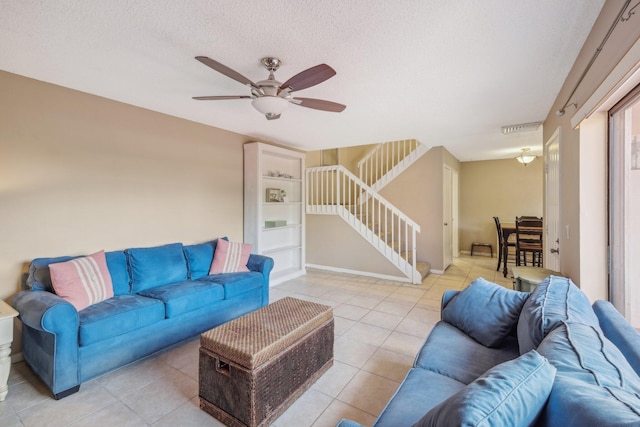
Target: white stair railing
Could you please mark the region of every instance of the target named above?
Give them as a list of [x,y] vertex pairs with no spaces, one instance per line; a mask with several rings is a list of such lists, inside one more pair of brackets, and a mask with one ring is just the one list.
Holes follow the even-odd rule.
[[408,139],[381,143],[377,145],[359,161],[357,165],[359,178],[368,185],[378,191],[387,184],[408,167],[427,151],[428,148],[415,139]]
[[[400,270],[412,284],[421,284],[422,277],[416,268],[416,237],[420,230],[420,226],[381,196],[372,188],[341,165],[311,168],[306,169],[307,190],[306,195],[306,213],[314,214],[338,215]],[[362,204],[357,202],[364,195],[367,202]]]

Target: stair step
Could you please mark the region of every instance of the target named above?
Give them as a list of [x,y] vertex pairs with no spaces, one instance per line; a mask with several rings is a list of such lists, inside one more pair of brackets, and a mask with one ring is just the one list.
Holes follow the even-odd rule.
[[423,279],[427,277],[430,274],[431,264],[427,262],[422,261],[418,261],[416,267],[422,278]]

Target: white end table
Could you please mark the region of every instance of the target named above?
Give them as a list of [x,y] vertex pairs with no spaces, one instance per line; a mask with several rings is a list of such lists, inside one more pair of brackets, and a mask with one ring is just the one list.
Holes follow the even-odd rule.
[[13,318],[17,316],[18,312],[5,302],[0,299],[0,401],[4,401],[8,392],[8,379],[10,371],[11,363],[10,355],[11,351],[11,345],[13,338]]

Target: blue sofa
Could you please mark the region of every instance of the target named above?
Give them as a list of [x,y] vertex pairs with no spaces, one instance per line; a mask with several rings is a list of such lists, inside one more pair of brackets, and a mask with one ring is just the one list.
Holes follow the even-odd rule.
[[24,359],[58,399],[78,391],[81,383],[104,373],[122,366],[268,304],[269,296],[269,276],[273,266],[273,259],[263,256],[251,254],[246,267],[251,271],[208,275],[217,243],[216,241],[184,246],[180,243],[147,248],[134,248],[106,253],[106,262],[113,285],[114,296],[90,306],[78,312],[74,306],[55,294],[52,288],[49,265],[78,257],[39,258],[32,261],[22,291],[15,296],[12,303],[18,312],[22,325],[22,347]]
[[[561,426],[640,426],[640,335],[608,301],[596,301],[592,306],[584,294],[569,279],[550,276],[529,294],[508,290],[479,278],[463,291],[445,291],[441,310],[442,320],[436,324],[416,357],[414,365],[375,422],[376,427],[473,425],[478,426],[510,425]],[[338,427],[362,427],[357,422],[342,419]]]

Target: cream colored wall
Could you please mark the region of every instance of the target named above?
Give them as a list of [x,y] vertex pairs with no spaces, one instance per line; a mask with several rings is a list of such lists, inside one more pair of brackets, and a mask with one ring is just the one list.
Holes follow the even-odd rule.
[[465,252],[470,252],[472,242],[484,242],[493,244],[494,256],[497,250],[497,234],[493,217],[498,216],[503,223],[514,222],[516,216],[526,215],[543,216],[543,160],[538,158],[525,167],[514,159],[462,162],[460,169],[460,202],[459,237],[460,251]]
[[417,239],[417,257],[419,261],[426,261],[432,264],[432,270],[443,271],[443,165],[446,164],[456,171],[460,172],[460,163],[443,147],[435,147],[430,150],[408,169],[381,190],[380,194],[396,206],[421,226],[421,231]]
[[[585,212],[602,212],[606,207],[606,170],[600,166],[606,152],[607,136],[602,127],[607,123],[597,118],[583,129],[574,129],[570,122],[576,111],[575,106],[567,106],[564,116],[557,116],[555,112],[567,103],[577,103],[579,109],[584,104],[640,37],[639,15],[633,15],[629,21],[619,23],[573,95],[569,98],[582,74],[620,11],[623,2],[607,0],[593,28],[549,112],[544,123],[543,140],[548,141],[554,132],[559,129],[561,173],[560,258],[561,272],[570,277],[581,287],[583,281],[589,280],[587,295],[593,300],[608,293],[607,277],[603,273],[607,268],[607,257],[600,255],[607,242],[600,237],[594,242],[593,235],[604,236],[607,232],[607,221],[601,214],[592,215]],[[588,183],[595,183],[594,188],[588,189]],[[593,251],[593,244],[598,245],[598,250]]]
[[589,172],[580,174],[580,195],[581,204],[590,208],[580,210],[579,214],[580,224],[599,224],[597,226],[580,234],[580,288],[594,301],[599,299],[608,300],[608,266],[606,261],[608,257],[608,236],[607,179],[607,145],[601,142],[607,140],[608,123],[608,115],[604,113],[598,113],[582,123],[580,129],[580,163],[583,170]]
[[368,243],[342,219],[334,215],[306,215],[306,260],[307,264],[328,268],[371,273],[382,276],[402,277],[401,272],[391,264],[372,246]]
[[[375,143],[371,145],[367,145],[338,148],[338,163],[357,176],[358,176],[357,164],[359,160],[365,156],[371,149],[375,147]],[[306,167],[317,167],[321,166],[322,157],[320,150],[316,151],[311,151],[306,153]]]
[[374,148],[376,147],[376,144],[367,145],[339,148],[338,153],[339,164],[346,168],[355,175],[359,176],[357,164],[362,158]]
[[36,257],[82,254],[138,246],[150,246],[174,242],[193,243],[224,235],[236,240],[243,238],[243,143],[249,141],[249,137],[210,127],[4,72],[0,72],[0,237],[0,297],[7,300],[18,291],[21,275],[29,261]]

